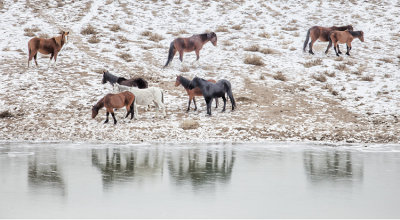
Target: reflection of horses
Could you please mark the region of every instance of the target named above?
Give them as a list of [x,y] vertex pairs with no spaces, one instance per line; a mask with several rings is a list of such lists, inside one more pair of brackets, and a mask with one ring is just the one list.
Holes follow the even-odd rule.
[[209,41],[215,46],[217,45],[217,35],[213,32],[209,32],[211,33],[207,33],[195,35],[187,38],[177,38],[171,42],[168,57],[168,59],[164,67],[169,66],[167,65],[171,62],[177,51],[179,51],[179,58],[182,63],[183,60],[183,53],[186,52],[190,52],[195,51],[197,58],[196,60],[200,59],[199,58],[199,51],[202,49],[203,45]]
[[54,62],[56,62],[57,56],[66,41],[65,38],[70,33],[62,31],[60,36],[55,37],[48,39],[41,38],[35,37],[28,41],[28,48],[29,54],[28,63],[28,67],[31,60],[34,58],[36,65],[37,66],[38,66],[37,61],[37,53],[39,52],[43,54],[51,54],[49,62],[51,61],[54,56]]
[[143,105],[147,107],[149,105],[153,103],[156,105],[157,109],[156,115],[158,115],[158,112],[160,108],[163,110],[163,116],[165,117],[166,115],[164,101],[163,93],[161,89],[154,87],[140,89],[133,87],[129,87],[121,85],[116,84],[115,88],[119,91],[128,91],[134,94],[135,98],[134,105],[136,115],[135,119],[138,116],[137,105]]
[[97,116],[99,109],[105,107],[107,111],[106,116],[106,121],[103,123],[108,123],[109,112],[112,116],[114,120],[114,124],[118,123],[117,122],[115,118],[114,112],[114,108],[121,108],[125,106],[127,111],[127,114],[125,118],[129,116],[130,113],[131,115],[131,120],[134,116],[134,107],[133,109],[135,97],[131,92],[125,91],[127,92],[122,92],[118,94],[108,94],[101,99],[99,100],[97,104],[93,106],[92,111],[92,118],[94,118]]
[[323,42],[328,42],[329,40],[329,35],[331,31],[340,30],[338,31],[351,30],[352,32],[353,28],[352,25],[346,25],[348,26],[344,26],[336,27],[337,26],[328,27],[314,26],[309,29],[307,33],[306,39],[304,43],[303,50],[305,52],[309,39],[311,36],[311,41],[309,45],[309,52],[310,54],[314,54],[313,50],[312,52],[312,47],[315,41],[319,40]]
[[141,89],[146,88],[148,88],[148,84],[147,81],[142,78],[138,77],[138,78],[127,79],[123,77],[119,77],[112,74],[107,71],[103,71],[102,85],[103,84],[109,82],[113,87],[115,83],[131,87],[137,87]]
[[[195,88],[191,90],[189,88],[190,80],[182,76],[177,76],[175,84],[176,87],[180,85],[182,85],[185,89],[187,93],[189,96],[189,101],[187,111],[188,113],[190,109],[191,100],[193,99],[193,102],[195,106],[195,112],[197,109],[195,98],[195,96],[201,96],[203,95],[200,89],[199,88]],[[215,98],[216,105],[216,109],[218,106],[218,98]],[[209,80],[209,82],[216,83],[216,81],[212,79]]]
[[203,79],[196,77],[190,82],[189,89],[193,89],[197,87],[200,88],[207,105],[207,114],[211,116],[211,109],[212,99],[215,98],[221,97],[223,99],[224,105],[222,111],[223,112],[225,111],[226,103],[225,92],[228,96],[231,102],[232,108],[233,111],[236,106],[235,101],[232,93],[231,86],[230,82],[226,80],[223,79],[216,82],[215,84],[207,81]]
[[346,55],[350,55],[349,53],[351,49],[352,48],[351,43],[354,39],[354,38],[358,38],[361,42],[364,42],[364,35],[363,31],[332,31],[329,37],[329,44],[325,52],[326,54],[331,46],[333,41],[335,51],[337,56],[339,56],[338,50],[339,52],[339,47],[338,43],[346,43],[347,50]]

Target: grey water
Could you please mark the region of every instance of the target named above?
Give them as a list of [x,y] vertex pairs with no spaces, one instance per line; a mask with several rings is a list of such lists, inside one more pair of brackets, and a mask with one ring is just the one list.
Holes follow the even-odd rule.
[[162,145],[42,143],[0,143],[0,218],[400,218],[400,145],[350,146],[334,146],[272,143],[264,144],[168,144]]

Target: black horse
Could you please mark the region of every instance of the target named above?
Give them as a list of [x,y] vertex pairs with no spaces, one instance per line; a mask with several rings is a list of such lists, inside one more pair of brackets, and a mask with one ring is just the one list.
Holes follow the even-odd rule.
[[226,103],[226,99],[225,94],[226,92],[231,102],[232,108],[233,111],[236,106],[236,104],[232,93],[231,86],[230,82],[224,79],[218,81],[214,84],[196,76],[191,82],[189,85],[189,89],[193,89],[197,87],[200,88],[207,105],[207,114],[211,116],[211,109],[212,99],[221,97],[223,99],[224,105],[222,111],[223,112],[225,111]]
[[137,87],[141,89],[146,88],[148,88],[148,84],[147,81],[140,77],[131,79],[127,79],[123,77],[119,77],[112,74],[107,71],[103,71],[102,85],[108,82],[110,82],[110,84],[114,86],[115,83],[117,83],[121,85],[123,85],[131,87]]

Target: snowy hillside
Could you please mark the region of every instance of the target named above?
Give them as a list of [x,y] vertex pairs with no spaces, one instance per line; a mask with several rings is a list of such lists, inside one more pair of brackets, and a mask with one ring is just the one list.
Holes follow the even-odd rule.
[[[394,1],[258,1],[186,1],[180,0],[158,1],[112,1],[108,0],[90,1],[26,1],[0,1],[0,72],[2,80],[0,87],[0,140],[91,141],[118,141],[123,142],[152,141],[168,142],[185,141],[191,142],[220,141],[310,140],[336,142],[387,142],[398,143],[400,139],[400,1]],[[106,110],[102,109],[96,119],[91,119],[91,106],[112,90],[111,84],[101,84],[102,69],[126,78],[144,77],[151,86],[161,87],[166,93],[167,118],[154,118],[155,109],[146,112],[139,108],[141,114],[138,120],[123,119],[125,109],[116,111],[118,125],[104,124]],[[239,109],[231,113],[231,102],[227,102],[227,112],[221,113],[221,100],[219,109],[213,109],[213,117],[207,117],[203,97],[197,97],[198,110],[186,113],[188,98],[183,87],[174,87],[176,75],[230,80]],[[332,47],[327,56],[324,52],[329,43],[317,41],[314,45],[315,56],[302,51],[307,30],[312,26],[338,26],[352,24],[355,31],[362,30],[365,34],[363,43],[356,38],[352,43],[351,56],[336,57]],[[60,52],[56,65],[48,67],[49,56],[38,55],[39,67],[27,67],[27,43],[34,35],[49,38],[58,35],[60,30],[70,31],[68,42]],[[218,35],[217,47],[208,42],[200,52],[200,60],[195,62],[195,52],[185,53],[181,64],[177,54],[169,67],[162,69],[166,61],[170,42],[179,36],[184,37],[212,31]],[[197,129],[185,130],[180,127],[184,119],[196,120],[200,125]]]

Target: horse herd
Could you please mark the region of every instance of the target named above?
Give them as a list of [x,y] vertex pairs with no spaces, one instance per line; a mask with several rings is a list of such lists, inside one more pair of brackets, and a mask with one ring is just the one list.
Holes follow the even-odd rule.
[[[141,105],[148,108],[150,104],[155,104],[158,112],[161,108],[164,117],[166,116],[163,91],[159,88],[155,87],[148,87],[147,81],[142,78],[127,79],[123,77],[119,77],[112,74],[104,70],[102,84],[109,82],[117,93],[112,93],[108,94],[98,101],[92,108],[92,118],[96,117],[100,109],[106,107],[106,119],[104,123],[108,122],[110,112],[116,125],[117,121],[114,113],[114,109],[126,107],[127,113],[125,117],[128,117],[131,113],[131,119],[138,116],[137,105]],[[215,99],[217,109],[218,105],[218,98],[222,98],[224,103],[222,113],[226,108],[226,93],[229,98],[232,106],[233,111],[236,107],[236,103],[232,93],[232,88],[231,84],[228,80],[222,79],[218,81],[212,80],[207,80],[197,77],[190,80],[182,76],[176,76],[175,86],[183,85],[189,97],[187,112],[189,112],[192,99],[197,111],[195,96],[203,96],[207,106],[207,114],[211,116],[211,110],[212,100]],[[304,53],[311,37],[309,45],[309,53],[314,54],[312,47],[315,41],[330,42],[325,52],[326,54],[333,43],[336,55],[342,54],[339,48],[339,43],[346,43],[347,49],[346,55],[350,55],[351,43],[355,37],[364,43],[364,35],[363,31],[354,31],[351,25],[338,27],[336,26],[328,27],[314,26],[309,29],[304,44],[303,49]],[[206,43],[210,41],[215,47],[217,44],[217,35],[213,32],[190,36],[186,38],[177,38],[171,42],[168,54],[168,58],[164,68],[168,66],[177,52],[179,52],[179,58],[182,63],[183,60],[183,53],[195,51],[197,57],[196,62],[199,58],[199,52]],[[47,39],[35,37],[28,41],[28,47],[29,54],[28,63],[28,67],[31,60],[34,58],[37,67],[37,52],[50,55],[49,64],[53,58],[56,63],[57,55],[65,43],[69,33],[62,31],[60,36]]]

